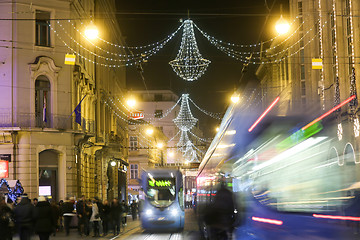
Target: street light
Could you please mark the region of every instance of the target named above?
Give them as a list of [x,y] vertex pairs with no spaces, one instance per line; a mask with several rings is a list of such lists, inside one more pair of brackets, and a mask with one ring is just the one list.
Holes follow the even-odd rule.
[[127,101],[127,105],[131,108],[135,107],[136,103],[136,100],[135,99],[131,97],[131,99],[130,97]]
[[234,104],[235,103],[239,102],[240,98],[238,93],[234,92],[235,93],[231,96],[231,100]]
[[90,39],[88,40],[93,40],[97,38],[99,33],[99,32],[97,28],[93,22],[91,21],[89,25],[87,26],[85,30],[85,34],[86,38]]
[[153,128],[149,128],[147,129],[146,130],[146,134],[150,136],[152,135],[154,131]]
[[281,15],[279,20],[276,23],[275,28],[279,35],[282,35],[288,33],[290,29],[290,24],[284,19],[282,15]]

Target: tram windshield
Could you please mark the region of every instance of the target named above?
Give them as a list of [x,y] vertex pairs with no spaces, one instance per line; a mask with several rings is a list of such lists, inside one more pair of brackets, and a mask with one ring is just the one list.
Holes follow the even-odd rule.
[[175,199],[176,195],[176,191],[175,178],[149,178],[147,184],[148,186],[146,195],[150,203],[156,207],[166,207],[170,205]]

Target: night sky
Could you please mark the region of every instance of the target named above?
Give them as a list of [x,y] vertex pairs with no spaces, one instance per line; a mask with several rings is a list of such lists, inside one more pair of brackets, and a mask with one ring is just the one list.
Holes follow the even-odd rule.
[[[285,0],[233,0],[229,1],[210,0],[206,1],[200,0],[187,1],[159,0],[117,0],[117,13],[120,28],[128,46],[146,45],[163,39],[173,32],[181,24],[179,20],[188,18],[188,10],[190,19],[204,31],[218,39],[237,44],[251,44],[274,37],[274,24],[279,17],[280,11],[280,3],[283,3],[283,15],[287,12],[288,5]],[[241,79],[243,66],[241,62],[227,56],[212,45],[194,28],[197,42],[200,52],[205,59],[210,59],[211,63],[203,76],[195,82],[187,82],[178,77],[167,62],[175,59],[180,46],[182,31],[177,34],[164,48],[143,65],[145,83],[143,81],[136,67],[129,67],[127,71],[127,85],[130,90],[145,90],[145,86],[149,89],[169,89],[180,95],[184,93],[189,93],[191,98],[201,107],[208,111],[215,112],[224,112],[228,105],[231,94],[237,87],[244,88],[249,82],[256,83],[257,81],[254,72],[257,66],[250,66]],[[214,129],[219,122],[203,114],[191,105],[194,116],[199,118],[200,129]],[[207,137],[212,137],[215,132],[205,131]],[[270,15],[268,9],[272,9]],[[269,17],[266,22],[267,13]]]

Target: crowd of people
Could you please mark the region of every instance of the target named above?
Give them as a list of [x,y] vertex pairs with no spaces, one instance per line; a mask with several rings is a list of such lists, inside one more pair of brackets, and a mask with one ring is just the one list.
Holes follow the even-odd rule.
[[0,197],[0,240],[11,240],[14,234],[18,234],[21,240],[30,240],[32,235],[37,234],[41,240],[45,240],[49,239],[51,235],[55,236],[58,231],[65,231],[66,236],[70,236],[70,228],[74,226],[74,219],[77,226],[78,234],[82,236],[88,236],[92,233],[94,237],[106,236],[111,232],[115,235],[120,234],[122,228],[123,232],[127,223],[127,215],[130,209],[134,221],[139,213],[137,204],[134,200],[129,207],[124,200],[120,202],[116,197],[110,202],[106,200],[102,201],[96,197],[92,199],[86,199],[84,195],[77,201],[73,198],[67,198],[63,201],[57,202],[53,200],[49,201],[45,197],[41,196],[37,199],[30,200],[25,193],[14,203],[8,198],[6,202],[4,197]]

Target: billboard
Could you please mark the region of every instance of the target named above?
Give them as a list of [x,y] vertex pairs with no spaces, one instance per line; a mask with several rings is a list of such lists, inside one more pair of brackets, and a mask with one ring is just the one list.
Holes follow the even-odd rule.
[[6,161],[0,160],[0,178],[8,178],[9,176],[8,169],[9,171],[9,167],[8,163],[10,162]]

